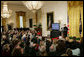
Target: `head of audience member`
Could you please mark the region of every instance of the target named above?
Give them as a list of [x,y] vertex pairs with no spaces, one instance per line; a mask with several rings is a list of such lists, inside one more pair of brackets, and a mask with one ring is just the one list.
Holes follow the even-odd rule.
[[24,42],[21,42],[20,45],[21,48],[24,48],[25,44],[24,46]]
[[56,50],[60,51],[64,51],[65,49],[65,42],[62,40],[58,40],[58,44],[56,48]]
[[28,40],[26,43],[26,46],[29,46],[30,44],[30,42]]
[[57,39],[53,39],[53,44],[57,44]]
[[40,47],[40,52],[45,52],[46,51],[46,47],[43,45],[41,46]]
[[13,40],[12,43],[13,47],[15,47],[20,41],[17,39]]
[[69,41],[69,37],[66,37],[66,41]]
[[8,39],[6,37],[6,35],[2,35],[2,39],[4,40]]
[[66,51],[66,54],[68,54],[68,56],[72,56],[72,51],[69,47]]
[[50,40],[46,40],[46,45],[47,45],[51,44],[51,40],[49,39]]
[[44,41],[41,40],[40,42],[40,46],[44,45]]
[[12,52],[12,56],[21,56],[22,55],[21,48],[14,48]]
[[11,51],[10,50],[9,44],[5,44],[2,49],[3,49],[4,53],[5,52]]
[[68,56],[68,54],[63,54],[60,56]]
[[76,41],[76,37],[73,37],[73,41]]
[[10,49],[9,44],[5,44],[2,48],[2,50],[1,55],[4,56],[10,56]]
[[16,39],[16,35],[14,33],[13,38],[14,39]]
[[50,47],[50,52],[54,52],[55,50],[54,51],[54,46],[52,44]]
[[81,39],[81,44],[83,44],[83,36]]

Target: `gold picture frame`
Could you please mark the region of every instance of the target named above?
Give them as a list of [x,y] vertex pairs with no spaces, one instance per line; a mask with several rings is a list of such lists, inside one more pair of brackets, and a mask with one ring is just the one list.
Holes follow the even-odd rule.
[[54,12],[53,11],[51,12],[46,13],[46,17],[47,23],[46,21],[47,27],[47,31],[52,31],[52,25],[54,22]]

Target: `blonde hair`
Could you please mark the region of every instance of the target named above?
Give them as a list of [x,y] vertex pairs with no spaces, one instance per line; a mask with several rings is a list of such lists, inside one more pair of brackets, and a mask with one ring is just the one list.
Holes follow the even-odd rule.
[[68,54],[63,54],[60,56],[68,56]]
[[2,37],[3,39],[6,38],[6,35],[3,35]]
[[68,54],[68,56],[72,56],[72,51],[69,47],[66,51],[66,54]]
[[5,44],[2,49],[5,50],[10,50],[9,44]]
[[53,42],[53,44],[56,44],[57,43],[57,39],[54,39]]

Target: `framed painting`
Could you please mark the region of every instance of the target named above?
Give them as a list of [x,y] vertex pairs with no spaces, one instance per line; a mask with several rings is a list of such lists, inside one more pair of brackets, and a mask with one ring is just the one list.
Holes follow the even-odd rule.
[[52,24],[54,23],[53,19],[54,21],[53,17],[54,18],[53,14],[55,14],[53,12],[49,12],[48,14],[47,12],[47,30],[51,31],[52,29]]

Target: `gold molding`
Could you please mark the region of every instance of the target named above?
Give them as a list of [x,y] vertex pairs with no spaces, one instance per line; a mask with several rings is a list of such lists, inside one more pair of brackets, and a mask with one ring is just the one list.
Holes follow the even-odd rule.
[[68,6],[71,7],[83,6],[83,1],[68,1]]

